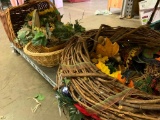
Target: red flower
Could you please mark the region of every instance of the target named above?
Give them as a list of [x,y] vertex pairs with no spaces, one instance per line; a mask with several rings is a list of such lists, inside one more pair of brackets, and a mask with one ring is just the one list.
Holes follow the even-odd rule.
[[97,115],[93,113],[89,113],[85,108],[77,103],[73,105],[80,111],[80,112],[86,116],[89,116],[95,119],[96,120],[101,120]]

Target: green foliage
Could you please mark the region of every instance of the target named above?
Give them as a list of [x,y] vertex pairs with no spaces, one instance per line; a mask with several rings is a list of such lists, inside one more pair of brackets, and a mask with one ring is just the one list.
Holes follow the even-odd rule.
[[153,55],[157,53],[160,49],[158,48],[153,48],[151,49],[144,49],[143,52],[143,56],[145,56],[147,58],[153,58]]
[[110,74],[113,74],[111,73],[116,72],[116,68],[114,67],[113,63],[107,63],[107,65],[110,70]]
[[44,95],[40,94],[39,94],[35,96],[36,99],[40,101],[41,101],[45,99]]
[[73,25],[72,24],[64,25],[65,24],[59,21],[55,23],[55,29],[53,30],[53,34],[55,37],[60,39],[61,40],[65,40],[69,38],[74,35],[74,29],[72,27]]
[[62,90],[57,91],[56,93],[59,103],[60,107],[65,110],[62,110],[68,112],[68,114],[70,118],[70,120],[82,120],[84,117],[85,116],[78,111],[80,110],[76,110],[78,109],[73,105],[76,103],[72,98],[65,95],[60,91]]
[[33,37],[33,33],[32,33],[31,29],[30,29],[25,26],[17,32],[17,35],[16,42],[18,42],[22,45],[26,45],[29,41],[31,41]]
[[47,42],[47,41],[46,37],[44,33],[40,31],[36,31],[35,34],[34,38],[32,40],[32,44],[35,46],[46,46]]
[[85,31],[85,28],[80,25],[78,21],[79,20],[75,20],[75,24],[68,23],[65,25],[63,25],[65,24],[59,21],[58,20],[55,24],[55,29],[53,30],[53,34],[55,37],[60,39],[61,40],[67,40],[68,39],[75,34],[81,33]]
[[[69,113],[70,119],[71,120],[82,120],[83,117],[84,119],[84,117],[81,113],[77,112],[76,113],[76,108],[73,109],[69,111],[70,115]],[[74,109],[75,109],[75,110],[74,111]]]
[[75,33],[79,33],[80,31],[80,33],[85,31],[85,28],[80,25],[78,20],[75,20],[74,29]]
[[46,35],[47,39],[51,39],[52,33],[50,30],[49,23],[46,23]]
[[116,68],[118,65],[119,64],[116,59],[112,58],[108,58],[110,59],[106,62],[105,63],[106,67],[107,65],[110,70],[110,74],[111,74],[117,71]]
[[50,12],[45,13],[47,14],[41,15],[40,16],[40,23],[43,27],[44,25],[45,27],[46,23],[54,23],[58,21],[57,14],[59,14],[59,12],[57,11],[54,11]]
[[135,82],[134,83],[135,88],[136,88],[147,93],[152,94],[153,90],[152,92],[151,84],[152,82],[152,78],[153,77],[149,76],[145,79],[141,80],[139,80]]
[[[71,37],[75,34],[81,33],[85,31],[85,28],[80,25],[78,20],[75,20],[75,24],[73,24],[69,23],[65,25],[63,22],[60,22],[58,16],[61,14],[57,11],[59,10],[49,9],[47,9],[43,11],[38,11],[38,13],[40,21],[40,26],[34,27],[34,31],[30,31],[31,34],[32,32],[32,36],[29,36],[27,37],[28,32],[24,31],[19,31],[19,35],[20,34],[18,39],[16,39],[19,43],[19,41],[24,45],[31,41],[34,46],[50,46],[48,45],[52,42],[49,41],[59,40],[59,43],[67,41]],[[34,13],[33,11],[27,15],[25,21],[25,26],[29,28],[27,29],[31,29],[33,26],[34,20],[32,20],[34,15]]]
[[64,78],[64,82],[66,86],[68,86],[70,82],[70,79]]

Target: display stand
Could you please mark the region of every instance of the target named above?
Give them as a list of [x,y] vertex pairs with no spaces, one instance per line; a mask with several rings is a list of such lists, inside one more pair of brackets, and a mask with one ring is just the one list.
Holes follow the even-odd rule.
[[39,65],[34,61],[20,49],[15,46],[12,44],[14,50],[20,54],[28,63],[30,63],[31,66],[36,70],[37,70],[38,73],[45,78],[46,82],[47,80],[54,88],[56,85],[56,81],[55,83],[56,79],[56,75],[58,67],[58,66],[50,68]]

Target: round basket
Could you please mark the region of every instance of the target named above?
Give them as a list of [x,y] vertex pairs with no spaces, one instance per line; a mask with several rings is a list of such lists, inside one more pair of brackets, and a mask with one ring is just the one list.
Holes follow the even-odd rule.
[[54,47],[49,48],[40,46],[33,46],[31,42],[29,42],[23,49],[26,54],[28,55],[39,64],[46,67],[52,67],[58,65],[60,61],[61,54],[63,50],[63,49],[65,46],[65,44],[58,45]]
[[[128,43],[137,45],[138,42],[142,47],[160,47],[160,34],[155,31],[143,26],[135,29],[133,28],[125,28],[121,27],[115,28],[103,25],[99,30],[95,30],[94,34],[85,34],[81,36],[77,36],[72,40],[68,44],[65,48],[61,58],[61,63],[58,70],[57,75],[57,88],[59,92],[64,85],[68,87],[68,92],[65,91],[63,94],[69,96],[74,100],[74,105],[79,103],[79,110],[77,106],[77,109],[81,112],[88,116],[96,119],[97,120],[155,120],[159,120],[160,106],[160,96],[157,96],[146,93],[134,88],[130,88],[121,83],[115,78],[109,76],[103,73],[91,62],[90,57],[90,53],[95,47],[97,36],[103,35],[109,37],[112,41],[116,41],[119,43]],[[70,81],[66,85],[65,80]],[[67,104],[66,101],[62,104]],[[99,117],[95,117],[96,114]],[[70,96],[68,94],[69,91]]]

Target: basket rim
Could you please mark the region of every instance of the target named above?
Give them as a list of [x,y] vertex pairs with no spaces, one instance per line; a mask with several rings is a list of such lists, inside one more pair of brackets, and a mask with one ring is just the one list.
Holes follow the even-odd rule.
[[64,49],[57,50],[52,52],[40,53],[34,53],[30,51],[27,50],[29,49],[27,49],[31,43],[30,41],[29,44],[28,42],[26,46],[25,44],[25,48],[24,46],[23,51],[28,55],[37,57],[36,56],[38,57],[39,56],[43,57],[41,56],[51,56],[52,55],[61,53]]
[[29,4],[33,4],[41,2],[48,2],[53,8],[57,9],[53,3],[51,1],[47,0],[38,0],[34,1],[29,1],[28,3],[17,6],[15,6],[7,8],[8,9],[4,12],[7,12],[7,10],[10,10],[21,7],[26,6]]

